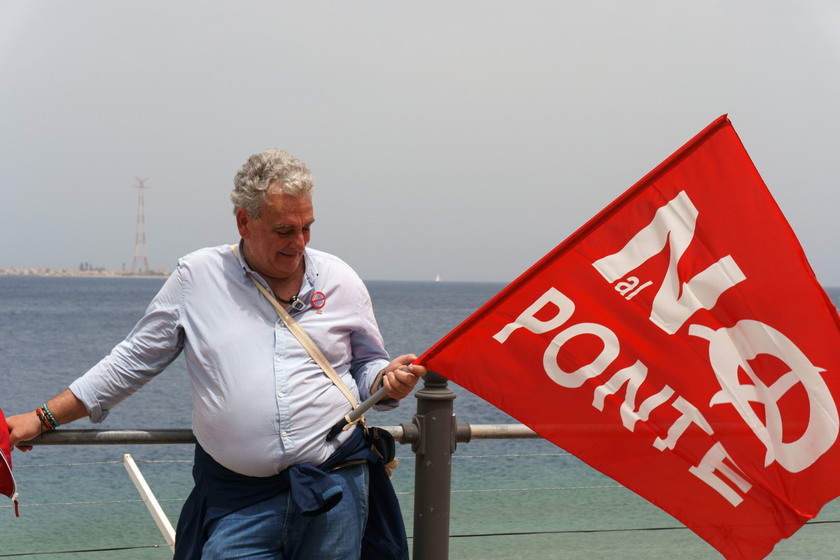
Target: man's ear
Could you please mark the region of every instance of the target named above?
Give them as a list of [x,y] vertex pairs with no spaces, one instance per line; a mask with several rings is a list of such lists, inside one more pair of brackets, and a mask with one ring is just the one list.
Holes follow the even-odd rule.
[[248,239],[250,236],[249,230],[249,226],[253,220],[245,209],[240,208],[236,211],[235,215],[237,227],[240,235],[243,239]]

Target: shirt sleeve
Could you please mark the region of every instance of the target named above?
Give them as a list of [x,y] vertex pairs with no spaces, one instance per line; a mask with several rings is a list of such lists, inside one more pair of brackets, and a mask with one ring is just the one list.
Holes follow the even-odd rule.
[[103,421],[113,407],[138,390],[175,360],[183,349],[184,336],[181,324],[182,304],[182,281],[179,267],[169,278],[150,304],[145,313],[123,342],[119,344],[102,360],[70,385],[71,392],[84,403],[92,422],[97,423]]
[[[384,342],[378,327],[373,311],[372,303],[367,289],[363,285],[360,289],[359,319],[359,328],[351,334],[351,343],[353,355],[351,367],[351,373],[356,380],[358,386],[361,399],[365,400],[371,396],[370,389],[380,371],[390,363],[390,359],[384,348]],[[385,399],[375,406],[375,410],[390,410],[395,408],[399,405],[399,401],[395,399]]]

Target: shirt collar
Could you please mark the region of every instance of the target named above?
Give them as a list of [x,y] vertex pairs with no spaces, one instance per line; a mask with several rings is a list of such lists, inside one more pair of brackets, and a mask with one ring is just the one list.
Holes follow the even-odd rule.
[[236,257],[239,261],[242,269],[247,277],[248,273],[257,274],[250,267],[244,257],[244,239],[240,239],[240,242],[235,246],[237,250],[233,251]]

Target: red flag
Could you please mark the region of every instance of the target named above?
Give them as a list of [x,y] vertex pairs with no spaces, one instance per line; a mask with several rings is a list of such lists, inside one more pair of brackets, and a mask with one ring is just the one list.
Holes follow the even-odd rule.
[[726,116],[722,116],[420,357],[418,361],[502,409],[545,437],[670,513],[730,559],[763,559],[778,541],[789,536],[840,493],[837,397],[840,393],[840,317],[816,279],[795,236],[765,186]]
[[9,436],[9,430],[2,410],[0,410],[0,494],[7,496],[14,501],[16,515],[18,515],[17,489],[16,484],[12,471],[11,452]]

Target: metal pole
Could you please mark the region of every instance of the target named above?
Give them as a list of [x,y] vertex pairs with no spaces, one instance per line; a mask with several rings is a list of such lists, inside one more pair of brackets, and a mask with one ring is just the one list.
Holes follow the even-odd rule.
[[130,454],[124,454],[124,465],[160,531],[164,537],[172,553],[175,549],[175,531],[141,472]]
[[430,371],[424,378],[424,387],[415,393],[417,400],[417,412],[413,420],[420,433],[419,441],[412,444],[412,450],[416,453],[413,556],[413,560],[449,560],[450,498],[451,476],[451,456],[456,447],[457,422],[453,410],[454,392],[449,389],[447,379]]
[[[148,444],[194,444],[196,441],[190,429],[120,429],[108,430],[86,429],[63,429],[52,432],[47,432],[28,442],[19,442],[20,446],[33,445],[125,445]],[[540,439],[541,437],[528,427],[521,424],[470,424],[466,422],[458,422],[456,436],[459,444],[481,439]],[[416,422],[409,424],[401,424],[397,426],[378,426],[390,432],[399,444],[414,444],[420,441],[420,430]],[[594,437],[600,436],[596,429],[589,429]],[[575,427],[578,431],[585,428]]]
[[86,430],[63,429],[45,433],[31,441],[18,443],[22,446],[27,445],[123,445],[146,444],[194,444],[196,441],[191,430],[187,429],[144,429],[122,430]]

